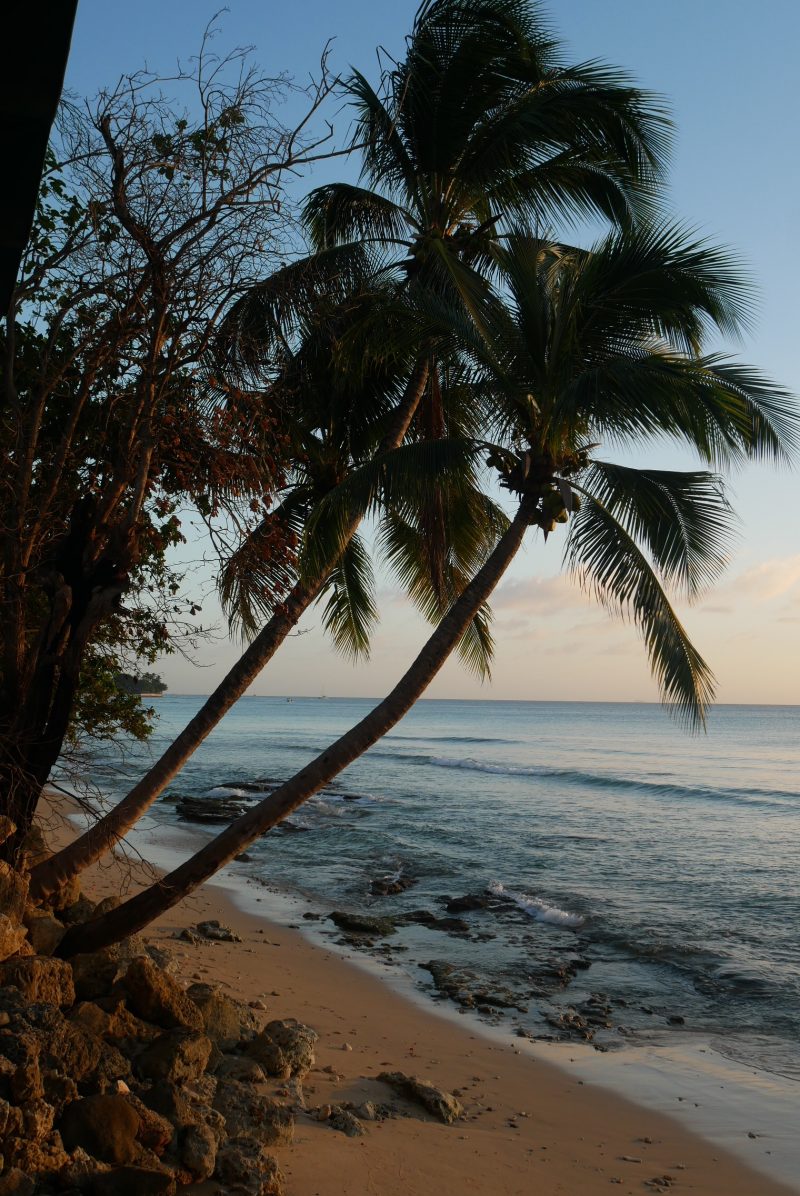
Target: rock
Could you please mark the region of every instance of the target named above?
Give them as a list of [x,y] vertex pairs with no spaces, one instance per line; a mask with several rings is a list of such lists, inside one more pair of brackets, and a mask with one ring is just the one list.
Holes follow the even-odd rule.
[[140,1167],[126,1166],[110,1172],[97,1174],[90,1181],[86,1189],[90,1196],[175,1196],[176,1184],[174,1177],[166,1171],[154,1170]]
[[374,1121],[378,1119],[378,1110],[374,1103],[370,1101],[366,1101],[355,1107],[354,1111],[359,1119],[369,1121]]
[[81,1147],[77,1147],[70,1155],[59,1177],[60,1183],[65,1187],[83,1192],[87,1187],[92,1177],[110,1170],[109,1165],[100,1162]]
[[164,1116],[152,1109],[136,1095],[128,1091],[127,1100],[139,1117],[140,1121],[137,1139],[141,1144],[160,1158],[172,1142],[174,1135],[174,1128],[171,1122]]
[[238,943],[242,941],[241,937],[231,928],[223,925],[217,920],[207,920],[197,924],[196,930],[199,935],[206,939],[214,941],[221,941]]
[[45,957],[32,956],[7,960],[0,965],[0,985],[12,985],[19,989],[28,1001],[53,1005],[60,1007],[72,1005],[75,999],[75,993],[72,970],[69,964],[62,960]]
[[29,879],[27,875],[10,867],[7,863],[0,861],[0,913],[4,914],[13,922],[18,923],[22,921],[28,895]]
[[22,1123],[24,1137],[33,1142],[41,1142],[49,1136],[53,1128],[55,1117],[55,1108],[43,1099],[29,1100],[22,1106]]
[[415,878],[400,873],[396,873],[373,879],[370,884],[370,893],[374,896],[388,896],[400,894],[416,884]]
[[146,946],[146,953],[159,969],[167,973],[173,975],[180,971],[178,962],[173,954],[169,949],[161,947],[157,945],[148,943]]
[[398,916],[395,921],[397,925],[410,924],[419,924],[430,928],[452,933],[464,933],[469,931],[469,925],[465,920],[458,918],[439,918],[430,911],[426,910],[415,910]]
[[391,918],[373,916],[342,911],[334,911],[329,914],[330,920],[334,922],[339,928],[352,933],[382,937],[393,935],[396,931],[394,922]]
[[208,1178],[214,1173],[217,1153],[217,1138],[208,1125],[202,1124],[186,1126],[180,1134],[178,1153],[182,1164],[190,1173],[193,1179],[199,1182]]
[[201,937],[195,931],[188,927],[182,929],[177,937],[194,945],[199,945],[202,941]]
[[62,920],[69,925],[79,925],[87,922],[94,917],[97,904],[80,891],[80,878],[76,876],[66,883],[65,887],[49,899],[54,908],[58,911]]
[[266,1076],[260,1064],[254,1059],[245,1056],[228,1054],[222,1056],[215,1069],[216,1076],[220,1079],[228,1079],[251,1084],[262,1083],[266,1081]]
[[249,1086],[232,1080],[220,1082],[212,1105],[224,1118],[228,1135],[235,1138],[252,1138],[266,1146],[287,1145],[292,1142],[294,1130],[294,1116],[290,1110],[271,1098],[256,1092]]
[[13,1167],[0,1176],[0,1196],[33,1196],[36,1185],[33,1179],[17,1167]]
[[68,1015],[69,1020],[103,1039],[121,1044],[127,1054],[133,1045],[143,1042],[151,1041],[160,1034],[158,1029],[136,1017],[121,1001],[105,1008],[88,1001],[82,1001],[74,1006]]
[[353,1113],[346,1109],[340,1106],[334,1106],[331,1114],[329,1118],[329,1123],[333,1129],[340,1131],[350,1137],[362,1136],[365,1132],[363,1125]]
[[19,866],[21,871],[28,873],[38,864],[49,858],[52,854],[48,846],[41,828],[38,823],[34,823],[26,833],[22,842]]
[[25,914],[24,923],[28,931],[28,938],[36,955],[45,956],[52,955],[66,932],[64,924],[47,911],[28,907]]
[[91,1000],[109,995],[120,967],[118,953],[112,948],[106,948],[96,952],[77,954],[70,959],[76,995],[79,1000]]
[[18,952],[26,940],[26,928],[3,913],[0,913],[0,963]]
[[200,1011],[205,1032],[222,1051],[227,1051],[238,1045],[240,1041],[254,1037],[258,1029],[258,1022],[253,1012],[246,1006],[232,999],[223,993],[219,985],[195,983],[187,991],[188,997],[196,1004]]
[[293,1019],[272,1021],[244,1047],[245,1053],[257,1061],[268,1075],[286,1079],[294,1075],[304,1075],[314,1064],[314,1046],[318,1037],[313,1029]]
[[211,1040],[204,1034],[181,1027],[161,1035],[145,1048],[136,1061],[137,1068],[141,1075],[152,1080],[180,1084],[194,1080],[202,1074],[208,1063],[212,1048]]
[[178,817],[190,821],[204,823],[230,823],[241,815],[248,807],[247,803],[232,797],[208,795],[202,798],[197,798],[190,796],[182,796],[175,802],[175,807]]
[[16,832],[17,827],[13,820],[8,815],[0,815],[0,844],[4,843],[9,838]]
[[451,1124],[463,1115],[463,1107],[455,1096],[436,1087],[428,1081],[400,1072],[382,1073],[376,1078],[392,1087],[400,1094],[422,1105],[426,1110],[446,1123]]
[[448,912],[454,913],[471,912],[488,908],[492,903],[491,899],[488,895],[480,893],[472,893],[459,897],[446,899],[445,908]]
[[140,1126],[140,1117],[124,1095],[94,1095],[67,1105],[58,1124],[64,1145],[69,1151],[81,1147],[100,1160],[109,1164],[120,1165],[130,1162],[135,1154],[135,1145]]
[[214,1177],[232,1191],[250,1194],[254,1196],[284,1196],[283,1178],[275,1158],[263,1147],[255,1149],[252,1140],[230,1140],[218,1151]]
[[128,995],[127,1005],[140,1017],[165,1028],[182,1027],[197,1031],[204,1030],[203,1017],[198,1007],[173,978],[160,971],[149,957],[137,957],[130,963],[123,979],[123,985]]

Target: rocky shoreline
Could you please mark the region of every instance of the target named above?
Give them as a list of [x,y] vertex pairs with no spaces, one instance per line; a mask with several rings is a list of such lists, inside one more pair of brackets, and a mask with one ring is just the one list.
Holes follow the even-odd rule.
[[[66,930],[118,904],[114,896],[95,903],[74,882],[41,909],[28,904],[28,869],[47,853],[40,833],[30,835],[19,871],[0,863],[0,1196],[168,1196],[213,1178],[217,1192],[257,1196],[283,1196],[284,1181],[275,1151],[292,1144],[298,1117],[324,1123],[351,1138],[364,1134],[364,1124],[424,1111],[449,1124],[463,1115],[457,1097],[403,1072],[379,1073],[374,1081],[385,1099],[308,1105],[302,1082],[315,1062],[316,1031],[298,1019],[271,1017],[265,1000],[241,1001],[226,994],[220,984],[203,982],[199,972],[185,988],[175,976],[176,962],[170,950],[136,935],[103,950],[63,960],[53,956]],[[213,918],[179,932],[183,944],[240,942],[236,932]],[[0,842],[14,831],[7,818],[0,827]]]

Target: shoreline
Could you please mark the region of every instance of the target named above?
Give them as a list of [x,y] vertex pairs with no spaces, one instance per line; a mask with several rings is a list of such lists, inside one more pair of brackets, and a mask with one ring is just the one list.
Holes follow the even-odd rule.
[[[672,1190],[735,1196],[783,1196],[800,1191],[791,1117],[771,1076],[760,1076],[760,1110],[747,1108],[753,1092],[752,1069],[736,1065],[700,1043],[675,1048],[632,1046],[606,1055],[574,1044],[534,1044],[429,999],[406,978],[370,958],[348,955],[307,926],[296,925],[302,903],[229,869],[155,924],[149,935],[178,954],[181,980],[217,981],[242,1000],[265,1000],[270,1017],[295,1016],[320,1032],[317,1068],[308,1078],[309,1102],[375,1099],[376,1083],[365,1078],[387,1068],[414,1072],[445,1088],[460,1088],[469,1119],[450,1128],[419,1121],[390,1121],[356,1141],[302,1118],[294,1146],[280,1153],[290,1195],[376,1193],[386,1196],[470,1191],[488,1196],[527,1196],[535,1180],[541,1192],[584,1196],[615,1184],[624,1192]],[[174,827],[164,843],[165,824],[151,822],[135,835],[134,846],[154,869],[168,868],[183,844],[202,837]],[[244,943],[191,946],[173,939],[182,927],[210,916],[235,927]],[[104,895],[115,887],[102,867],[93,873],[90,888]],[[132,885],[143,883],[144,867],[133,863]],[[651,1182],[666,1175],[673,1179],[661,1188]],[[319,1068],[334,1068],[339,1080]]]

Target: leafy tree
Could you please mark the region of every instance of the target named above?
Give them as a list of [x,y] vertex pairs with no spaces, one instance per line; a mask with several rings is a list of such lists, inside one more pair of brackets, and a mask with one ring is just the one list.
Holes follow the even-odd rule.
[[730,466],[749,458],[784,459],[798,440],[798,413],[788,395],[749,368],[702,351],[707,330],[736,328],[747,308],[747,292],[730,257],[667,228],[611,234],[588,252],[568,251],[522,231],[510,238],[500,260],[503,302],[492,313],[492,356],[474,353],[476,396],[482,396],[490,461],[515,499],[516,513],[491,554],[449,609],[414,662],[388,696],[338,740],[170,874],[108,914],[66,935],[60,953],[95,949],[139,929],[187,895],[258,836],[283,819],[395,726],[433,679],[503,575],[532,526],[549,537],[566,523],[565,561],[580,582],[606,604],[635,620],[664,700],[690,724],[701,725],[714,688],[710,670],[689,639],[667,594],[668,586],[691,596],[715,576],[724,561],[729,512],[720,477],[707,469],[682,473],[635,469],[607,462],[597,451],[602,442],[639,445],[667,435],[696,452],[707,466]]
[[[186,100],[170,98],[162,81],[144,72],[126,78],[86,109],[65,105],[42,185],[37,217],[0,342],[3,365],[0,516],[3,530],[0,581],[0,808],[19,828],[3,849],[12,856],[30,823],[43,785],[74,723],[89,654],[111,620],[129,621],[123,597],[159,590],[167,602],[176,581],[164,575],[164,553],[181,536],[179,510],[193,501],[209,525],[246,531],[268,508],[280,471],[282,436],[256,393],[221,383],[206,366],[209,346],[231,301],[286,252],[292,210],[283,188],[288,175],[330,151],[327,131],[315,138],[311,122],[331,83],[326,72],[306,96],[306,111],[295,128],[285,128],[274,115],[288,84],[259,74],[241,53],[222,60],[212,53],[208,34],[191,71],[169,82]],[[289,558],[293,545],[264,539],[261,548]]]

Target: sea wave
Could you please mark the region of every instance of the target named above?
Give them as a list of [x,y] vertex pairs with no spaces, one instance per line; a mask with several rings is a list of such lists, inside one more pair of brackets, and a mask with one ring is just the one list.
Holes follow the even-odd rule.
[[500,881],[492,881],[488,887],[489,892],[511,901],[518,907],[539,922],[576,928],[582,926],[585,922],[585,918],[580,914],[567,911],[551,905],[537,897],[507,889]]

